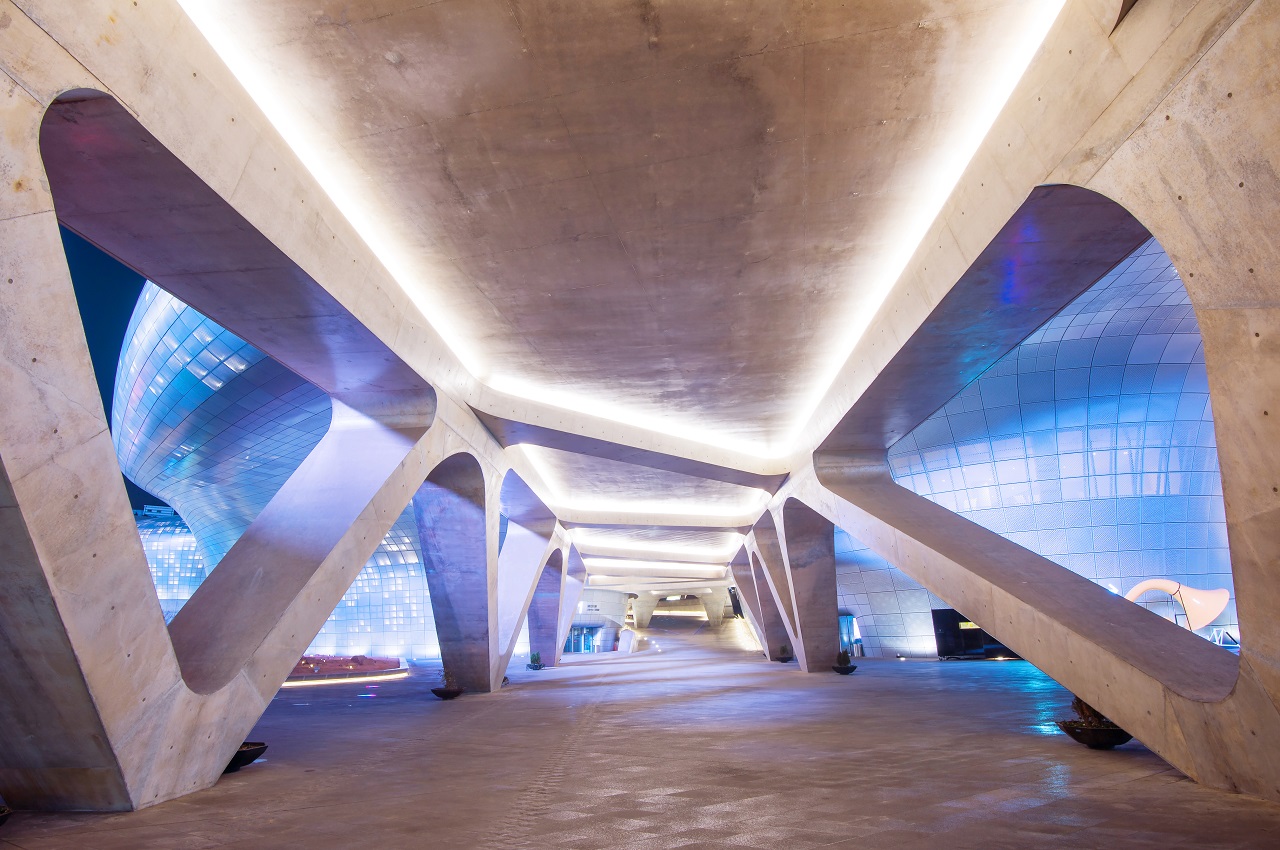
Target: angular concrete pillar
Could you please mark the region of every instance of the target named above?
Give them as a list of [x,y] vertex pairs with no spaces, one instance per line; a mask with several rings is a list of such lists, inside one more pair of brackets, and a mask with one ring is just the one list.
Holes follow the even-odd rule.
[[[799,639],[791,587],[785,563],[780,535],[771,512],[766,511],[757,521],[752,533],[752,539],[755,543],[753,565],[759,568],[757,587],[760,598],[770,597],[788,635],[787,644],[793,644]],[[779,650],[775,645],[773,652]]]
[[[290,316],[342,330],[360,324],[309,276],[264,245],[265,239],[207,188],[181,183],[191,175],[132,119],[96,124],[89,108],[65,123],[21,85],[0,95],[11,146],[7,153],[13,180],[0,195],[0,280],[7,280],[0,302],[0,650],[0,755],[0,796],[20,808],[100,810],[141,808],[211,786],[397,516],[427,469],[435,396],[416,374],[376,339],[342,359],[342,380],[334,380]],[[60,210],[111,209],[120,213],[83,217],[81,230],[99,243],[118,237],[117,255],[147,273],[147,226],[164,226],[190,280],[216,275],[220,266],[269,270],[253,282],[253,298],[212,290],[209,315],[257,343],[254,320],[271,310],[274,356],[297,369],[335,395],[333,425],[167,630],[129,506],[90,362],[50,192]],[[223,235],[217,251],[197,255],[178,246],[194,233]],[[48,41],[32,40],[32,66],[53,71],[58,61]],[[359,397],[359,388],[384,378],[393,393],[379,406]],[[54,173],[66,166],[92,172],[99,154],[113,165],[82,180]],[[11,31],[44,36],[15,13]],[[146,167],[121,166],[139,148],[145,149]],[[43,116],[55,123],[44,126],[44,151],[35,149]]]
[[439,463],[413,497],[414,514],[417,520],[425,570],[445,673],[470,692],[492,691],[493,652],[497,630],[496,591],[496,557],[490,559],[490,546],[496,549],[497,513],[486,509],[486,479],[478,461],[467,453],[458,453]]
[[788,633],[763,573],[763,569],[756,554],[747,555],[744,549],[742,560],[736,559],[731,567],[746,613],[767,658],[775,660],[780,647],[791,642],[792,638]]
[[641,591],[631,603],[634,616],[634,622],[637,629],[648,628],[650,622],[660,598],[646,591]]
[[729,602],[728,588],[715,588],[709,593],[698,596],[706,613],[709,625],[713,627],[720,627],[723,623],[725,615],[725,609]]
[[788,499],[783,504],[779,519],[786,568],[791,587],[796,622],[797,639],[794,650],[801,667],[807,672],[820,672],[828,670],[839,650],[839,620],[834,548],[834,525],[822,515],[795,499]]
[[[553,647],[556,639],[563,569],[549,577],[546,570],[558,556],[557,564],[562,565],[563,532],[555,516],[514,470],[507,470],[498,493],[490,493],[489,510],[506,518],[506,530],[499,547],[496,590],[499,633],[493,656],[491,680],[493,690],[499,688],[512,658],[522,625],[529,623],[531,644],[541,640],[545,650]],[[541,585],[544,595],[540,622],[541,635],[535,635],[535,614],[532,609]],[[551,655],[545,655],[543,663],[555,664]]]
[[569,546],[567,552],[564,586],[562,590],[558,622],[559,624],[555,656],[555,663],[559,664],[571,631],[573,620],[587,579],[585,565],[576,547]]
[[558,547],[549,537],[512,520],[507,523],[507,531],[498,556],[497,579],[494,600],[498,613],[498,635],[492,650],[491,684],[494,691],[501,685],[529,611],[543,567],[550,556]]
[[1200,781],[1271,797],[1280,796],[1280,768],[1252,742],[1280,739],[1280,721],[1247,656],[1239,657],[1078,575],[894,483],[883,458],[839,456],[817,458],[818,477],[825,492],[805,493],[804,499],[830,512],[838,524],[999,640],[1099,710],[1183,772]]
[[[507,472],[500,487],[492,486],[475,458],[465,452],[453,455],[434,469],[413,500],[445,673],[469,691],[483,693],[500,689],[522,625],[535,598],[545,565],[560,545],[554,517],[512,470]],[[557,628],[555,615],[539,609],[543,646],[551,644],[549,633]],[[558,577],[546,586],[552,613],[559,608]],[[507,517],[505,533],[498,544],[502,517]]]
[[544,665],[553,666],[558,662],[559,649],[564,645],[559,640],[559,617],[562,595],[565,583],[564,554],[562,549],[556,549],[548,559],[540,574],[528,612],[528,624],[531,653],[538,652]]
[[[760,561],[764,583],[756,582],[762,609],[767,609],[764,597],[771,596],[780,615],[789,646],[803,669],[809,672],[820,672],[827,669],[839,648],[838,606],[834,558],[834,527],[827,519],[794,499],[788,499],[780,508],[761,517],[751,534],[756,546],[753,559]],[[770,658],[776,657],[781,645],[769,647]]]

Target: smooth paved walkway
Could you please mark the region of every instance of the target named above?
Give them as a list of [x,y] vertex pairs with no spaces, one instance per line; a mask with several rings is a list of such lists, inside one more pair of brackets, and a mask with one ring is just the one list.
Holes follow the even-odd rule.
[[687,618],[655,618],[651,631],[664,651],[602,658],[542,672],[511,671],[512,685],[499,693],[440,703],[429,694],[430,670],[408,681],[361,688],[347,685],[281,691],[254,733],[271,744],[267,760],[225,778],[211,790],[136,813],[113,815],[18,815],[0,830],[0,847],[106,850],[229,848],[742,848],[961,848],[1280,847],[1280,806],[1197,787],[1136,742],[1113,752],[1091,752],[1054,731],[1050,720],[1068,714],[1069,695],[1025,662],[958,663],[861,660],[854,676],[806,675],[746,650],[740,620],[713,632]]

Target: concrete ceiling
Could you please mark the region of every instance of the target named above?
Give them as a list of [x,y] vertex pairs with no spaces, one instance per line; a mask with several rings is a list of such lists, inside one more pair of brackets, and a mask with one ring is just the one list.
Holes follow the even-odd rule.
[[714,563],[724,563],[742,548],[743,536],[739,531],[728,529],[696,529],[659,526],[630,525],[626,526],[573,526],[575,544],[584,555],[643,557],[652,560],[695,561]]
[[627,463],[542,447],[524,446],[523,450],[552,491],[552,498],[560,508],[561,517],[574,521],[596,521],[621,513],[647,513],[653,515],[688,515],[726,526],[750,524],[767,503],[770,495],[768,491],[680,473],[648,468]]
[[[592,0],[364,0],[224,0],[216,5],[181,0],[220,54],[483,388],[562,407],[569,434],[575,414],[595,416],[761,456],[779,457],[824,438],[804,428],[856,339],[855,327],[877,307],[1003,101],[1012,56],[1028,56],[1028,37],[1061,0]],[[782,477],[756,489],[723,474],[626,462],[597,449],[579,454],[561,439],[556,448],[523,446],[551,490],[561,519],[624,528],[626,513],[676,542],[680,514],[725,526],[748,525]]]

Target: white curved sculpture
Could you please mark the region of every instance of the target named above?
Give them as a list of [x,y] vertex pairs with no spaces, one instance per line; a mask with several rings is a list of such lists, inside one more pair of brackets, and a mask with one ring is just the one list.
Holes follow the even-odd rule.
[[1189,587],[1173,580],[1156,578],[1145,580],[1137,584],[1124,595],[1127,600],[1134,602],[1144,593],[1154,590],[1162,591],[1169,594],[1181,604],[1187,616],[1188,628],[1194,631],[1209,625],[1225,608],[1229,601],[1230,592],[1224,588],[1205,590]]

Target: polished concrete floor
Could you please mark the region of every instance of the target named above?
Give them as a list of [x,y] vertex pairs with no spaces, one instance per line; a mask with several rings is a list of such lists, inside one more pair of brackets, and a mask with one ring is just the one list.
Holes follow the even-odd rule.
[[106,850],[229,848],[786,848],[958,848],[1280,847],[1280,806],[1198,787],[1136,742],[1111,752],[1093,752],[1056,733],[1050,720],[1068,714],[1069,695],[1025,662],[970,663],[863,661],[854,676],[807,675],[747,650],[740,621],[713,632],[688,619],[655,618],[651,632],[662,649],[619,659],[602,656],[555,670],[511,672],[512,685],[498,694],[440,703],[427,692],[434,683],[428,670],[408,681],[363,687],[345,685],[281,691],[254,733],[271,745],[266,760],[224,778],[211,790],[136,813],[115,815],[18,815],[0,830],[0,847]]

